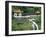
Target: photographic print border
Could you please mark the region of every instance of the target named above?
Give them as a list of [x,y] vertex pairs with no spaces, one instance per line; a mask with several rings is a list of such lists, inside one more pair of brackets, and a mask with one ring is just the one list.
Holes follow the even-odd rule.
[[[24,35],[29,35],[40,34],[45,34],[45,3],[41,3],[33,2],[26,2],[14,1],[5,1],[5,35],[8,36],[13,36]],[[20,34],[13,34],[9,35],[9,3],[24,3],[35,4],[42,4],[44,7],[44,20],[43,18],[44,22],[44,32],[42,33],[32,33]]]

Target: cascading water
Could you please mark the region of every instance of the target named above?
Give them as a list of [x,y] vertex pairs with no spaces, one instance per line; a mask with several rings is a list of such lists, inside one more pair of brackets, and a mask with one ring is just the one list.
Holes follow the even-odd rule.
[[33,30],[35,30],[35,25],[38,31],[38,25],[32,20],[36,20],[34,19],[28,19],[30,23],[31,21],[32,23]]

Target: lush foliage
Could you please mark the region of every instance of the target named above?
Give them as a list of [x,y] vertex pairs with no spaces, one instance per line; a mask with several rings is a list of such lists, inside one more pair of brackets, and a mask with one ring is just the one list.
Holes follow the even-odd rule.
[[[38,25],[40,31],[41,28],[41,7],[23,7],[19,6],[21,7],[17,6],[12,6],[12,11],[13,13],[15,9],[18,8],[24,11],[23,13],[31,13],[32,14],[33,12],[33,16],[29,17],[32,19],[34,18],[36,20],[34,20]],[[21,20],[25,22],[22,23],[18,23],[16,17],[15,19],[12,15],[12,31],[23,30],[32,30],[32,22],[30,22],[26,19],[25,21],[23,19]],[[39,11],[40,13],[37,15],[36,11]],[[35,15],[37,16],[34,16]]]

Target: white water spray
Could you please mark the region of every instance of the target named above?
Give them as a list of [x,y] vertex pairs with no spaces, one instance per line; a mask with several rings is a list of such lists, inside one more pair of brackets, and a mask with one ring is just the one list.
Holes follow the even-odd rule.
[[28,19],[31,23],[32,21],[32,26],[34,31],[35,29],[35,25],[38,31],[38,25],[32,20],[36,20],[34,19]]

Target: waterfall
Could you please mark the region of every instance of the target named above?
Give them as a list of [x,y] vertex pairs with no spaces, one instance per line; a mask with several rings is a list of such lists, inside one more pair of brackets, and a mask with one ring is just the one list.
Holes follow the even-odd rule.
[[38,31],[38,25],[32,20],[36,20],[34,19],[28,19],[31,23],[32,21],[32,26],[34,31],[35,29],[35,25]]
[[[38,26],[33,20],[32,22],[33,24],[31,25],[36,26],[36,27],[38,31]],[[35,27],[34,26],[34,28],[35,28]]]

